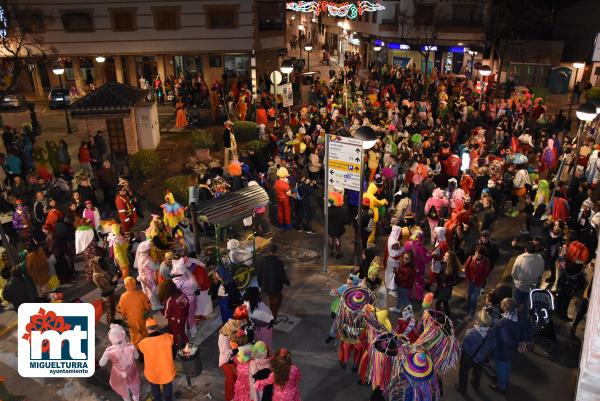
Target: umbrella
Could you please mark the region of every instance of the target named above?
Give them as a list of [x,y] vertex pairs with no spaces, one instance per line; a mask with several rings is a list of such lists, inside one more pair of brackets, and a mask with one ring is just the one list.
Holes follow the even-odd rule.
[[522,164],[527,163],[528,159],[527,156],[526,156],[521,153],[515,153],[513,159],[513,163],[516,164]]

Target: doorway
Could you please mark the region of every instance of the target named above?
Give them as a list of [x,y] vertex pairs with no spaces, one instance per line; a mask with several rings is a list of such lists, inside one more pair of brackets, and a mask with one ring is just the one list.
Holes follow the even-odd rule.
[[112,157],[112,161],[115,166],[115,171],[120,172],[126,171],[128,163],[127,141],[125,136],[123,120],[122,118],[113,118],[109,119],[106,119],[106,123],[108,134],[110,152]]

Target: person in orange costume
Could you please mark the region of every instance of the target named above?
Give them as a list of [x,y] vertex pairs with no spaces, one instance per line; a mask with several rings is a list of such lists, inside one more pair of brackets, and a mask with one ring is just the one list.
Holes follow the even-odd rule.
[[124,186],[120,186],[118,194],[115,199],[115,203],[121,223],[123,233],[130,231],[132,227],[136,224],[138,216],[137,217],[136,209],[130,197],[127,193],[127,188]]
[[285,167],[279,167],[276,174],[278,178],[274,185],[274,190],[277,198],[278,216],[278,222],[280,226],[285,229],[292,229],[291,221],[290,204],[291,189],[288,180],[289,173]]
[[264,124],[266,127],[268,123],[267,111],[262,104],[260,104],[256,112],[256,121],[257,125]]
[[137,346],[138,342],[148,334],[146,330],[145,321],[145,314],[151,310],[151,305],[147,296],[141,291],[137,289],[136,280],[130,276],[124,279],[126,291],[120,298],[118,306],[118,311],[123,317],[126,320],[129,327],[131,343]]
[[146,338],[142,339],[138,345],[139,351],[144,355],[144,375],[150,384],[152,396],[153,400],[173,400],[173,387],[172,383],[176,375],[175,367],[172,349],[174,342],[172,334],[158,331],[158,324],[154,318],[150,317],[145,321],[145,326],[149,334]]

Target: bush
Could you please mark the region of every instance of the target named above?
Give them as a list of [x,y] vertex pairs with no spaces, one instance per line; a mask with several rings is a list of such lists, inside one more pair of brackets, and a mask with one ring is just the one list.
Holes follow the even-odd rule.
[[213,137],[210,133],[205,130],[200,130],[192,133],[192,144],[195,149],[213,149],[215,146],[215,141]]
[[256,152],[262,150],[268,146],[268,142],[256,139],[251,141],[244,144],[241,148],[244,151],[254,150]]
[[242,143],[247,142],[258,139],[258,127],[256,123],[251,121],[236,121],[233,126],[235,137],[236,137],[236,141]]
[[147,178],[157,173],[159,169],[160,165],[160,161],[157,151],[152,149],[142,150],[137,153],[130,156],[129,159],[129,165],[132,175],[139,175],[143,176]]
[[165,190],[170,190],[174,197],[177,202],[185,206],[189,204],[189,195],[190,177],[185,175],[180,175],[178,176],[174,176],[169,178],[164,182]]
[[589,89],[586,94],[586,97],[588,101],[591,100],[596,99],[600,100],[600,87],[594,87],[590,89]]

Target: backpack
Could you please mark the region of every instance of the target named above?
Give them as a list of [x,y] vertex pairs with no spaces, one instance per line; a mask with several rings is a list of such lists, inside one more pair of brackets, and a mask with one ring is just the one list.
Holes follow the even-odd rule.
[[439,217],[439,215],[435,206],[432,206],[429,210],[427,214],[427,217],[433,220],[437,220]]

